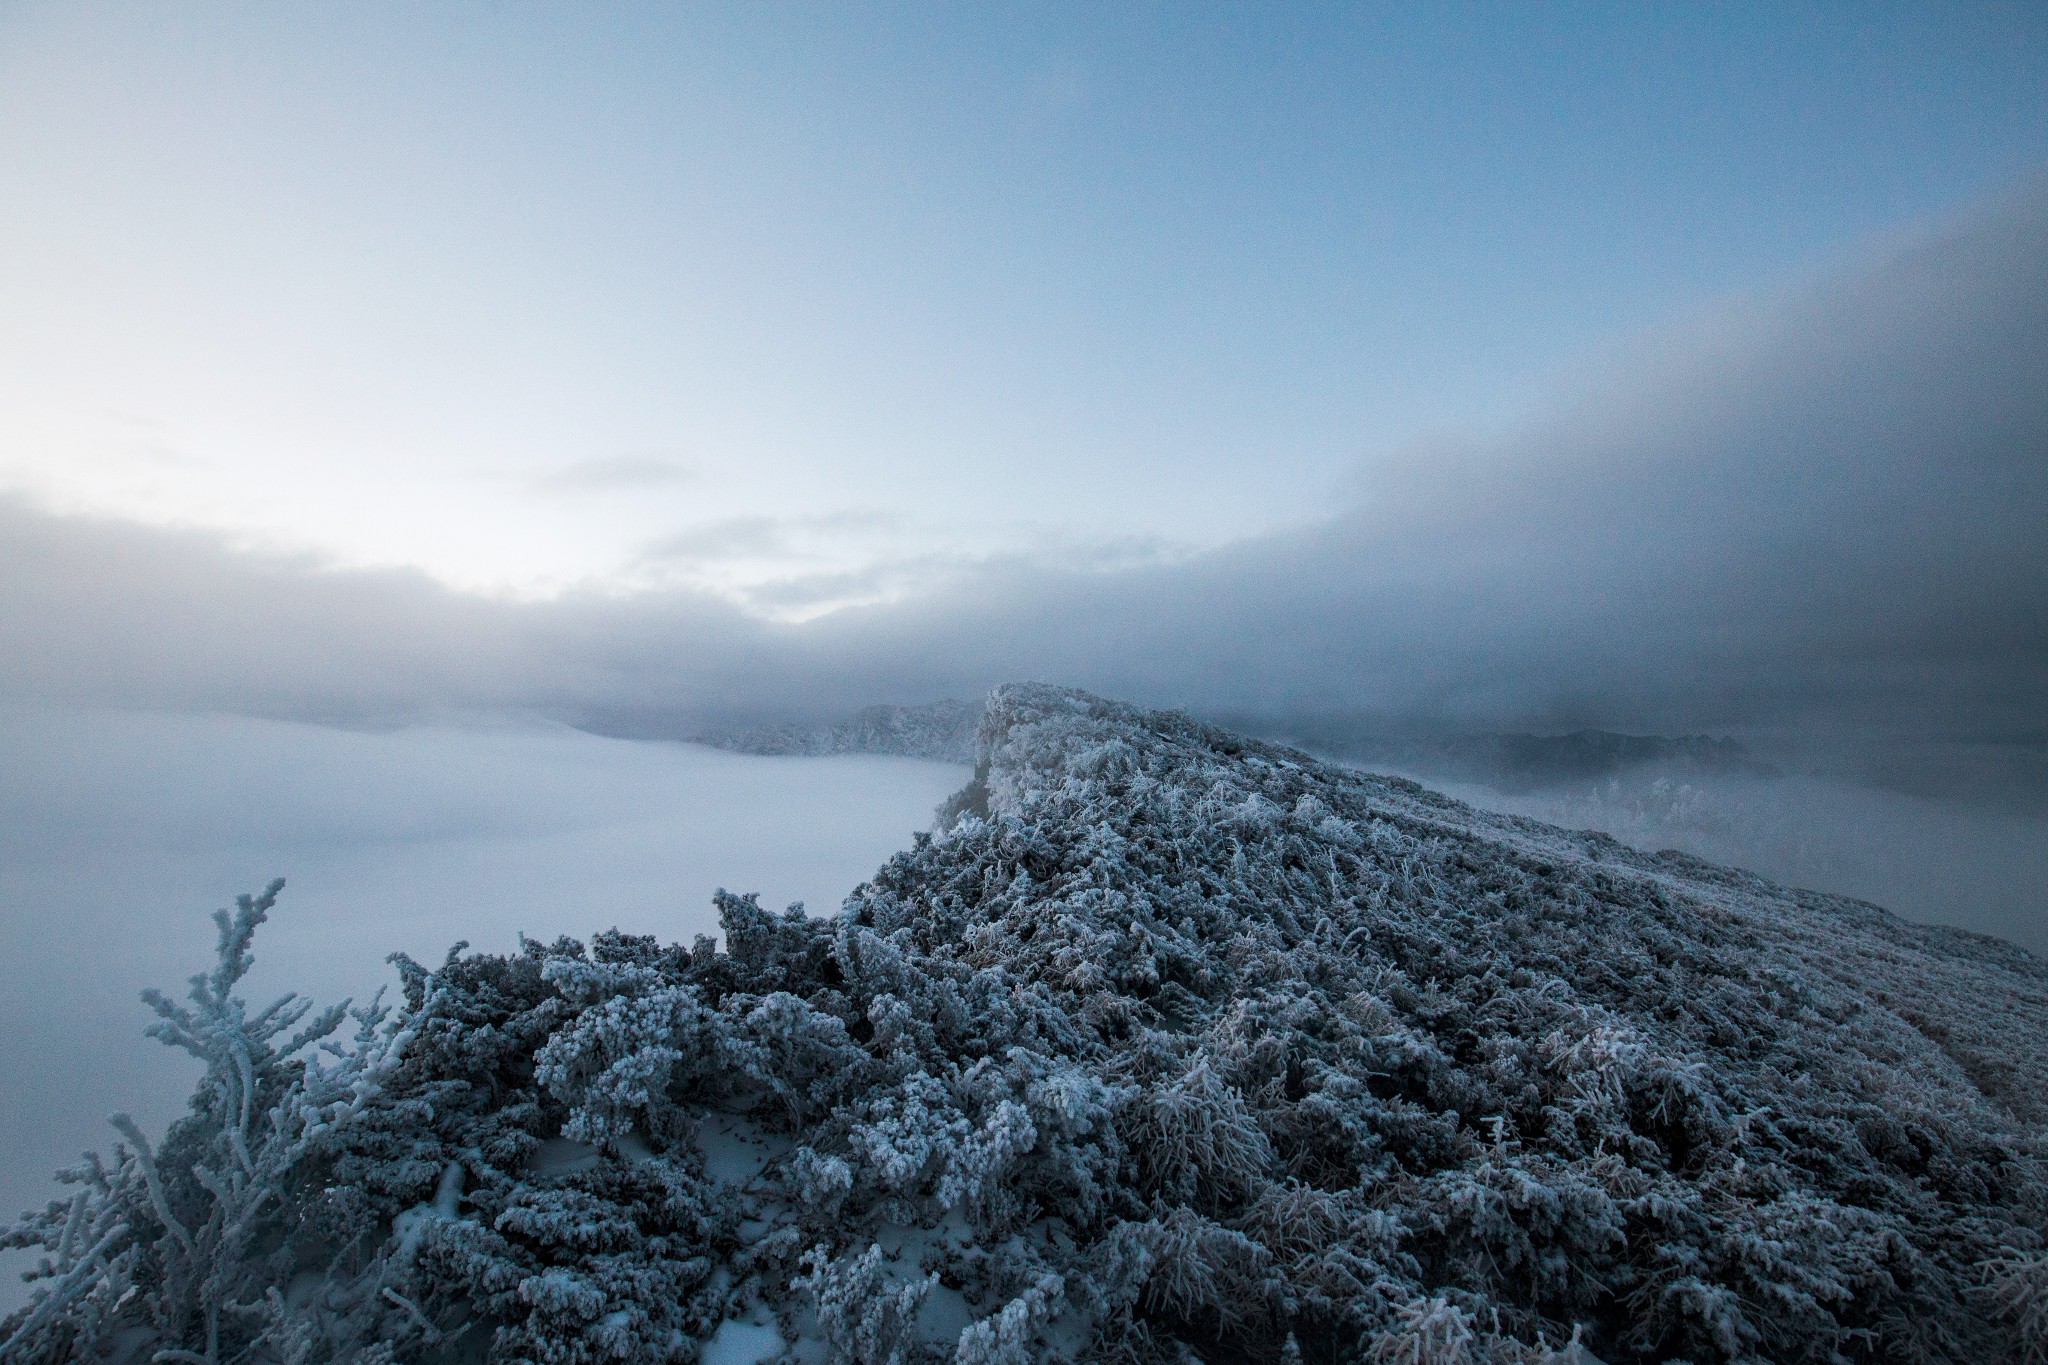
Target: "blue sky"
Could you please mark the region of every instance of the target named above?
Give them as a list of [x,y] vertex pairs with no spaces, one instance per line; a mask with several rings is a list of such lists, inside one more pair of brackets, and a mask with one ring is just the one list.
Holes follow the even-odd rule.
[[1585,375],[1669,328],[1867,257],[1980,204],[2048,162],[2048,20],[2030,6],[361,6],[8,6],[0,22],[0,484],[46,508],[216,529],[236,544],[308,550],[344,564],[415,565],[458,587],[499,591],[704,587],[766,614],[805,616],[843,602],[910,595],[993,556],[1110,567],[1173,557],[1317,518],[1369,492],[1373,460],[1511,431],[1572,398]]

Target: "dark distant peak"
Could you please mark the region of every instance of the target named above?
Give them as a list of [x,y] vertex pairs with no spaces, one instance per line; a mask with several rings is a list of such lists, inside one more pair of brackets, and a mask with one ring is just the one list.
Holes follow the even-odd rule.
[[1732,739],[1697,735],[1678,737],[1631,735],[1595,729],[1584,729],[1561,735],[1514,733],[1482,735],[1445,742],[1446,755],[1481,767],[1494,778],[1537,786],[1609,776],[1625,770],[1652,764],[1686,767],[1717,774],[1752,769],[1746,747]]
[[877,704],[837,719],[815,722],[785,722],[715,730],[694,736],[698,742],[730,751],[766,755],[884,754],[966,764],[974,762],[976,733],[982,718],[983,704],[950,699],[915,705]]
[[1770,773],[1774,770],[1754,759],[1742,743],[1726,737],[1638,735],[1588,728],[1560,734],[1517,732],[1452,732],[1418,725],[1396,726],[1372,720],[1316,716],[1278,725],[1239,724],[1293,743],[1313,753],[1349,762],[1402,769],[1431,777],[1478,782],[1501,789],[1524,791],[1615,776],[1649,766],[1705,774]]

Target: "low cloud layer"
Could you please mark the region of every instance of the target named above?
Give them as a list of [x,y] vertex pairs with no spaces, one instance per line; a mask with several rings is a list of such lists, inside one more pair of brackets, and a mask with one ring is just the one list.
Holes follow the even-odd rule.
[[[0,1077],[0,1208],[9,1214],[55,1195],[49,1173],[113,1138],[104,1116],[126,1110],[155,1132],[179,1112],[194,1077],[186,1059],[141,1032],[152,1017],[137,995],[147,985],[181,996],[181,982],[210,961],[211,909],[282,874],[290,880],[271,923],[259,934],[248,995],[258,1006],[291,989],[328,1003],[395,983],[384,956],[398,949],[435,964],[458,939],[489,951],[515,950],[518,937],[584,936],[614,925],[674,942],[719,931],[710,897],[719,885],[829,912],[917,829],[965,774],[955,766],[886,758],[759,759],[685,746],[620,743],[556,727],[419,726],[383,735],[245,718],[0,705]],[[0,1252],[0,1315],[25,1301],[26,1252]]]
[[660,734],[716,718],[825,714],[873,701],[971,694],[1006,678],[1041,677],[1156,703],[1266,715],[1335,714],[1490,728],[1793,732],[1883,746],[1951,741],[2040,746],[2048,707],[2048,352],[2048,182],[2037,181],[1970,221],[1901,245],[1821,282],[1742,302],[1640,343],[1585,382],[1576,400],[1513,438],[1406,450],[1360,470],[1358,503],[1321,524],[1180,561],[1108,571],[1062,571],[999,561],[957,571],[925,594],[793,625],[768,624],[708,595],[577,593],[541,604],[466,598],[413,574],[344,572],[230,553],[205,537],[0,508],[0,689],[9,694],[368,722],[475,708],[532,711]]

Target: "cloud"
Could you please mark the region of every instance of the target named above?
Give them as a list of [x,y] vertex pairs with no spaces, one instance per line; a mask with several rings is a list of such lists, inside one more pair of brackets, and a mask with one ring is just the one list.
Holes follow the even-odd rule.
[[2048,888],[2048,812],[1986,808],[1980,803],[1936,800],[1826,777],[1660,771],[1654,767],[1596,781],[1515,794],[1418,773],[1427,783],[1480,806],[1527,816],[1569,828],[1598,828],[1634,846],[1653,850],[1674,847],[1718,863],[1746,868],[1784,884],[1823,889],[1870,900],[1909,918],[1996,933],[2038,953],[2048,952],[2048,918],[2041,913],[2043,891]]
[[[193,1079],[175,1054],[141,1032],[151,1017],[136,993],[151,984],[171,992],[209,957],[211,908],[280,874],[291,880],[272,920],[258,934],[249,994],[261,1003],[290,988],[326,1004],[395,984],[384,955],[398,949],[435,964],[458,939],[490,951],[515,951],[519,932],[543,940],[616,926],[678,942],[719,930],[709,897],[717,886],[759,893],[771,908],[799,899],[827,913],[918,829],[965,774],[949,766],[887,758],[754,759],[688,746],[623,744],[555,727],[420,726],[376,735],[230,716],[180,715],[0,704],[0,1041],[0,1209],[33,1207],[54,1194],[50,1172],[113,1139],[104,1116],[126,1110],[157,1132],[182,1110]],[[0,1316],[26,1301],[24,1252],[0,1252]]]
[[749,516],[726,518],[693,525],[646,543],[641,552],[642,563],[692,564],[721,563],[737,560],[792,560],[815,563],[833,542],[884,541],[905,529],[905,519],[894,513],[873,509],[846,509],[826,514],[793,517]]
[[1976,221],[1898,249],[1858,270],[1770,300],[1751,301],[1652,339],[1567,408],[1509,440],[1403,451],[1365,470],[1360,504],[1315,528],[1233,547],[1162,574],[1133,576],[1096,619],[1123,643],[1112,671],[1123,685],[1258,706],[1345,706],[1538,727],[1589,724],[1667,729],[1787,723],[2019,735],[2048,711],[2048,409],[2048,194],[2040,182]]
[[700,524],[656,539],[645,545],[641,556],[644,562],[689,564],[726,561],[737,558],[781,557],[789,554],[788,521],[780,518],[753,516],[726,519]]
[[2039,739],[2048,704],[2048,340],[2048,181],[2035,181],[1988,210],[1800,288],[1736,302],[1633,344],[1548,418],[1509,438],[1409,448],[1362,468],[1357,502],[1321,523],[1191,556],[1100,560],[1048,550],[991,559],[892,548],[893,524],[760,519],[693,527],[649,549],[684,567],[775,557],[780,566],[737,590],[817,604],[870,592],[878,599],[794,625],[745,613],[703,581],[625,597],[591,592],[525,605],[459,596],[411,574],[346,574],[232,555],[200,537],[0,508],[0,691],[306,715],[372,716],[479,706],[610,717],[666,732],[690,717],[806,711],[970,693],[1009,677],[1047,677],[1145,701],[1261,715],[1352,713],[1508,729],[1771,730],[1917,741]]
[[1001,574],[1028,574],[1036,570],[1098,575],[1187,556],[1187,551],[1153,537],[1083,535],[1059,528],[1021,522],[944,526],[882,509],[850,508],[820,515],[733,517],[701,523],[647,542],[628,573],[644,585],[707,592],[765,618],[799,623],[851,607],[883,605],[942,595],[951,587]]
[[548,494],[574,494],[633,491],[691,483],[702,477],[695,469],[673,460],[642,456],[616,456],[581,460],[533,477],[531,487]]

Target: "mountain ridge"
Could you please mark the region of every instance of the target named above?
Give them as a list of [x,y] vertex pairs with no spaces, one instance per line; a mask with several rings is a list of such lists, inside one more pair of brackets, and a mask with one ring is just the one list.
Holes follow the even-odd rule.
[[[776,913],[720,892],[723,938],[685,948],[617,932],[404,968],[407,997],[369,1099],[319,1133],[243,1282],[278,1284],[328,1256],[326,1298],[278,1304],[271,1338],[336,1343],[323,1360],[390,1346],[416,1358],[760,1362],[1387,1362],[1988,1360],[2029,1358],[2047,1348],[2048,965],[1999,939],[1904,923],[1877,907],[1464,805],[1411,782],[1321,763],[1301,751],[1064,689],[1019,684],[991,695],[969,784],[831,918]],[[56,1249],[86,1214],[129,1229],[131,1261],[171,1284],[180,1261],[146,1187],[162,1184],[175,1208],[209,1209],[198,1158],[228,1153],[233,1059],[218,1057],[190,1118],[161,1145],[151,1181],[132,1152],[83,1215],[60,1204],[11,1235]],[[21,1359],[102,1319],[132,1327],[159,1301],[79,1262],[61,1273],[84,1307],[7,1325]],[[336,1253],[339,1225],[385,1238]]]

